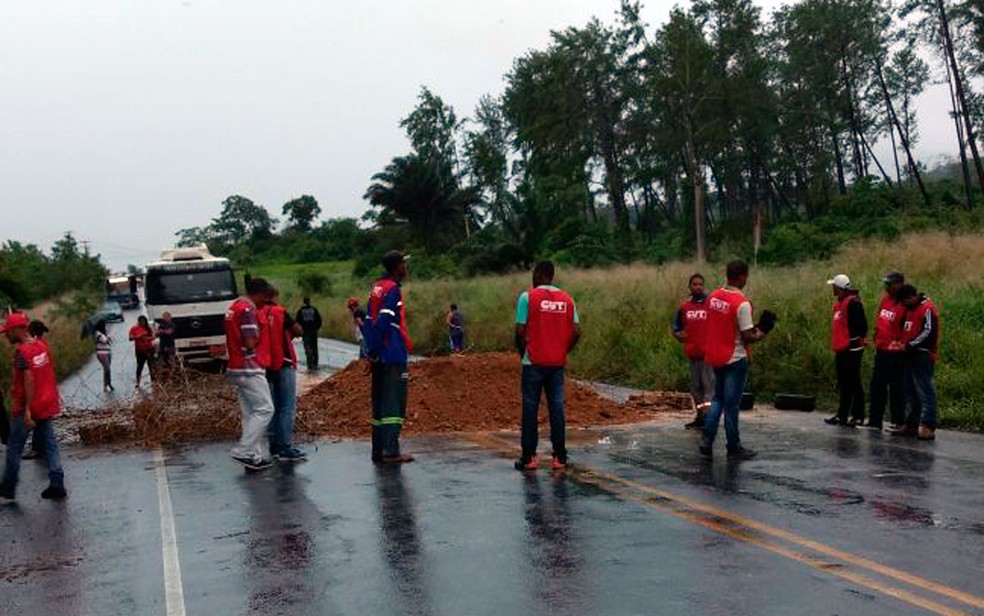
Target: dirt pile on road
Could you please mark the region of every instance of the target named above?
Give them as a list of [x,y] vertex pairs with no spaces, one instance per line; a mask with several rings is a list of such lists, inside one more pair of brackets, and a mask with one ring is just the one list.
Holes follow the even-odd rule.
[[[434,433],[519,428],[521,407],[519,358],[512,354],[486,353],[481,354],[435,358],[411,364],[407,418],[404,428],[407,433]],[[344,436],[365,436],[368,432],[370,378],[361,364],[353,364],[303,395],[299,403],[298,427],[311,434],[329,433]],[[566,385],[566,419],[569,427],[637,422],[651,418],[654,410],[617,404],[601,396],[588,386],[568,379]],[[545,399],[541,404],[541,423],[547,423]]]
[[[404,431],[411,434],[519,429],[521,407],[519,359],[513,354],[489,353],[428,359],[410,365],[408,411]],[[201,440],[228,440],[238,438],[240,429],[240,413],[233,390],[221,375],[186,375],[182,378],[154,385],[154,393],[136,402],[127,413],[115,412],[102,420],[88,421],[78,427],[81,440],[87,443],[131,442],[137,444],[168,444]],[[370,403],[370,377],[362,363],[353,363],[299,397],[295,432],[302,437],[366,437],[369,433]],[[629,404],[622,405],[601,396],[587,385],[568,379],[566,385],[566,416],[568,427],[632,423],[654,418],[657,413],[681,408],[681,397],[668,394],[662,399],[656,394]],[[541,424],[548,423],[544,400],[541,404]]]

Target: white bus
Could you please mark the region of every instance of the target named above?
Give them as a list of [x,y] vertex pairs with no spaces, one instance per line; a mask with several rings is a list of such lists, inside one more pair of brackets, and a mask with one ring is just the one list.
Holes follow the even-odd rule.
[[233,269],[228,259],[211,255],[204,244],[196,247],[162,250],[161,260],[146,265],[145,286],[145,305],[151,322],[159,323],[164,312],[169,312],[175,324],[176,352],[183,361],[207,361],[226,358],[224,320],[227,307],[238,295]]

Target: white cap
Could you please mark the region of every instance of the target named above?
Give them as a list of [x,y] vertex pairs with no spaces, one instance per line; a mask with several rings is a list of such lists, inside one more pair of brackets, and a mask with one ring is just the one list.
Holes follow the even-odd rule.
[[843,290],[851,288],[851,282],[847,275],[842,274],[838,274],[831,279],[827,281],[827,284]]

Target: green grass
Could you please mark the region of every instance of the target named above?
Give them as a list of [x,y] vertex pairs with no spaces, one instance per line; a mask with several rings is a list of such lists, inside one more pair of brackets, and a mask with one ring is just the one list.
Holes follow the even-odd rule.
[[[754,347],[749,387],[764,401],[781,392],[816,394],[823,408],[832,408],[835,390],[833,358],[829,348],[830,290],[824,282],[836,273],[847,273],[860,289],[870,323],[881,292],[881,275],[897,268],[941,306],[944,342],[936,379],[943,427],[984,431],[984,268],[984,236],[931,233],[906,236],[890,244],[870,241],[844,246],[829,261],[813,261],[787,267],[754,267],[747,291],[757,310],[768,308],[778,313],[781,322],[768,340]],[[688,276],[700,268],[710,286],[722,283],[723,266],[675,262],[661,266],[637,265],[578,271],[559,269],[557,283],[575,295],[585,335],[570,364],[575,376],[646,388],[686,390],[688,367],[679,344],[669,334],[669,324],[679,300],[685,295]],[[469,346],[478,351],[511,349],[514,298],[530,283],[528,273],[504,276],[407,282],[405,292],[411,333],[421,354],[446,352],[443,317],[449,303],[459,303],[466,317]],[[304,293],[298,288],[298,274],[309,270],[324,273],[331,288],[312,297],[325,319],[323,334],[348,340],[353,337],[344,299],[352,295],[364,301],[371,281],[352,279],[349,263],[259,266],[252,273],[270,278],[281,290],[283,303],[296,310]],[[864,378],[869,375],[873,352],[866,352]]]

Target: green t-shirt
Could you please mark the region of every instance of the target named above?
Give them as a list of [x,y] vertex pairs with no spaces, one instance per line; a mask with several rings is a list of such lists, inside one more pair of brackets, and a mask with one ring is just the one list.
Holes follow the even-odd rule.
[[[517,300],[515,322],[517,324],[526,325],[528,321],[529,311],[529,296],[528,291],[523,291]],[[536,288],[541,288],[552,291],[560,291],[558,287],[551,285],[541,285]],[[524,356],[522,361],[523,365],[531,365],[527,351]],[[579,317],[575,303],[574,308],[574,323],[579,324]]]

